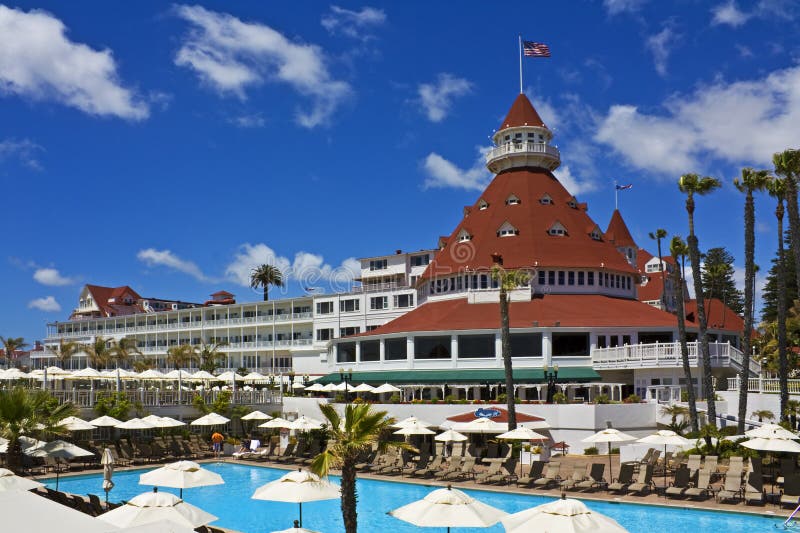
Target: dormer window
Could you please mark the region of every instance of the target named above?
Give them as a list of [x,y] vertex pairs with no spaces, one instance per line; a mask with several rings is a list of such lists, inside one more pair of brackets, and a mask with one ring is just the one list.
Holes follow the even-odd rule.
[[519,205],[521,202],[519,198],[516,195],[512,194],[505,201],[506,205]]
[[578,207],[576,200],[573,196],[567,203],[568,203],[568,206],[574,209],[577,209]]
[[555,222],[548,230],[548,234],[554,236],[563,236],[567,235],[567,231],[565,227],[561,224],[559,222]]
[[488,208],[489,204],[485,200],[481,199],[478,204],[479,210],[485,210]]
[[553,201],[551,197],[547,194],[544,194],[539,200],[540,204],[545,205],[552,205]]
[[458,238],[458,242],[461,243],[470,241],[472,239],[472,235],[469,234],[466,230],[462,230],[459,234]]
[[505,222],[500,228],[497,232],[497,237],[506,237],[515,236],[519,234],[519,230],[518,230],[508,222]]
[[589,234],[589,235],[593,240],[600,241],[602,240],[602,232],[601,232],[599,227],[595,226]]

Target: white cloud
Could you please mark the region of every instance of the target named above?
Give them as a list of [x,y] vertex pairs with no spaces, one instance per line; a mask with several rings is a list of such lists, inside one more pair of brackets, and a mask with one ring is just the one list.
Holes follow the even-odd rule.
[[191,28],[175,58],[175,64],[194,70],[202,81],[223,95],[234,95],[242,99],[246,99],[246,89],[264,84],[270,81],[284,83],[311,100],[310,109],[297,110],[296,120],[303,127],[312,128],[327,122],[337,108],[352,92],[349,83],[333,79],[328,69],[323,49],[315,45],[296,43],[269,26],[254,22],[245,22],[231,15],[207,10],[199,6],[177,6],[176,11],[178,16],[190,23]]
[[163,266],[189,275],[200,281],[211,281],[194,262],[182,259],[169,250],[157,250],[153,248],[140,250],[137,254],[137,259],[149,266]]
[[588,192],[590,192],[596,189],[596,184],[588,179],[580,179],[573,175],[568,165],[562,165],[552,173],[567,190],[571,195],[576,196]]
[[41,165],[37,158],[37,153],[45,150],[41,146],[27,139],[20,140],[10,139],[0,140],[0,161],[11,159],[16,159],[25,166],[35,170],[41,170]]
[[33,275],[33,279],[39,283],[48,286],[64,286],[73,284],[77,281],[71,278],[63,276],[56,268],[37,268]]
[[751,15],[740,10],[734,0],[730,0],[726,3],[717,5],[711,9],[712,16],[712,25],[728,25],[734,27],[738,27],[747,22]]
[[92,115],[105,116],[115,116],[132,120],[141,120],[148,117],[149,111],[147,104],[137,98],[131,90],[123,87],[118,77],[116,64],[110,50],[95,50],[84,44],[73,42],[66,37],[66,28],[62,21],[43,11],[37,10],[26,12],[0,5],[0,93],[14,94],[36,100],[54,100]]
[[556,131],[561,124],[561,117],[552,104],[547,100],[543,99],[535,105],[536,109],[546,126],[552,131]]
[[373,37],[370,31],[379,26],[383,25],[386,20],[386,15],[384,10],[366,6],[357,11],[350,10],[337,6],[330,6],[331,12],[322,17],[321,22],[322,26],[331,34],[342,34],[349,37],[361,40],[367,40]]
[[646,46],[653,56],[655,69],[661,77],[666,76],[667,72],[667,64],[671,50],[671,46],[678,37],[669,23],[658,33],[649,37],[646,42]]
[[491,180],[492,176],[486,167],[484,158],[487,148],[478,147],[479,155],[472,167],[467,169],[461,169],[453,163],[436,153],[430,153],[423,162],[423,169],[427,175],[423,185],[423,189],[434,188],[455,188],[482,191]]
[[603,0],[603,4],[609,15],[614,15],[626,12],[637,12],[647,0]]
[[266,122],[261,113],[256,113],[249,115],[242,115],[229,119],[229,122],[241,128],[260,128],[264,126]]
[[463,78],[459,78],[447,73],[440,73],[434,83],[426,83],[418,85],[418,92],[419,100],[423,107],[429,120],[433,122],[440,122],[446,117],[450,110],[453,100],[470,92],[472,88],[472,83]]
[[57,302],[53,296],[46,296],[48,297],[39,298],[32,300],[28,303],[28,308],[35,309],[46,312],[56,312],[61,311],[61,305]]
[[[600,121],[595,140],[610,146],[633,167],[674,176],[685,172],[702,170],[702,161],[710,157],[736,164],[770,165],[772,154],[785,149],[792,140],[800,138],[800,65],[782,70],[775,71],[760,79],[727,83],[722,81],[700,87],[691,94],[673,96],[664,103],[667,114],[657,115],[640,112],[635,106],[614,104]],[[758,135],[741,135],[741,131],[755,131]]]

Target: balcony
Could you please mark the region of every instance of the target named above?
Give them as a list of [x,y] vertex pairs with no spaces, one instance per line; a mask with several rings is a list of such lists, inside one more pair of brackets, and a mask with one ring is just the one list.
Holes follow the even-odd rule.
[[543,143],[521,142],[519,143],[505,143],[490,150],[486,156],[486,163],[489,170],[495,174],[508,168],[528,166],[540,167],[553,170],[560,165],[560,153],[557,147]]
[[[657,343],[628,345],[609,348],[597,348],[592,351],[592,366],[596,370],[677,367],[682,367],[681,349],[679,341],[670,343]],[[728,343],[711,342],[709,345],[712,367],[731,367],[740,369],[742,365],[742,352]],[[698,367],[700,350],[699,342],[687,342],[690,367]],[[750,358],[750,375],[757,376],[761,371],[760,363]]]

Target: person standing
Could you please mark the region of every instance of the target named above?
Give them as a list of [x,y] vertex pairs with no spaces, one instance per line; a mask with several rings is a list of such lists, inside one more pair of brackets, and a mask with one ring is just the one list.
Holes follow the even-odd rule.
[[214,432],[211,437],[212,444],[216,459],[219,459],[222,449],[222,444],[224,441],[224,436],[218,432]]

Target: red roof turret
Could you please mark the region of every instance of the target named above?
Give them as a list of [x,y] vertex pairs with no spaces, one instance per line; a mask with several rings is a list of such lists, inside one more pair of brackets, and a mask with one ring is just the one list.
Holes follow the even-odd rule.
[[521,93],[517,97],[511,107],[506,117],[501,124],[499,130],[513,127],[526,126],[531,126],[546,127],[539,115],[526,95]]
[[618,209],[615,209],[613,213],[607,229],[605,233],[605,238],[615,246],[618,247],[630,247],[637,248],[636,244],[631,235]]

